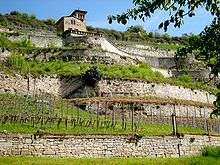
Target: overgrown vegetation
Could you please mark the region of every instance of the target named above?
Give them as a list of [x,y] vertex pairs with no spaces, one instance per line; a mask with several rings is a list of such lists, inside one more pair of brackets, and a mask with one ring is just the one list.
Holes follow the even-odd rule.
[[55,28],[55,20],[49,18],[46,20],[41,20],[37,19],[35,15],[29,15],[29,14],[16,11],[13,11],[7,14],[1,15],[0,16],[0,25],[3,26],[10,28],[13,28],[14,26],[23,28],[25,29],[26,27],[31,28],[38,29],[38,28],[42,29],[43,28],[49,30],[47,29],[54,30]]
[[0,33],[0,47],[3,48],[24,48],[29,49],[34,47],[33,43],[29,40],[28,39],[24,39],[19,41],[13,41],[9,40],[7,34],[5,33]]
[[[136,165],[140,164],[145,165],[151,164],[149,165],[159,165],[157,164],[164,165],[215,165],[220,164],[220,154],[217,154],[217,156],[213,156],[213,154],[209,152],[208,155],[202,156],[187,157],[181,158],[128,158],[101,158],[97,159],[93,158],[87,159],[61,158],[47,158],[25,157],[0,157],[0,161],[2,165],[10,164],[13,165],[27,165],[32,164],[37,165],[37,164],[58,165],[64,165],[62,164],[69,165],[73,164],[76,165],[82,165],[80,164],[93,165],[93,164],[100,165],[106,164],[115,165]],[[209,150],[213,150],[215,152],[219,152],[219,148],[211,148],[211,147],[207,149]]]
[[79,64],[71,62],[65,62],[60,60],[56,60],[47,62],[44,62],[36,60],[26,60],[25,57],[17,53],[13,53],[6,61],[6,62],[1,64],[2,66],[1,68],[7,72],[17,71],[21,74],[26,75],[29,73],[36,76],[43,75],[49,75],[54,74],[68,76],[80,76],[92,67],[96,66],[101,73],[103,77],[111,78],[130,79],[136,79],[143,80],[151,82],[163,83],[167,83],[173,85],[181,86],[193,89],[199,89],[208,91],[214,93],[214,94],[218,92],[216,88],[200,82],[193,82],[189,76],[184,76],[177,79],[167,78],[163,77],[159,72],[153,72],[149,66],[145,64],[135,65],[122,65],[116,64],[112,65],[98,64],[87,64],[85,63]]
[[151,32],[147,32],[142,26],[132,26],[126,29],[128,30],[124,31],[119,31],[108,29],[100,28],[96,28],[89,26],[87,27],[88,31],[91,31],[104,34],[104,36],[110,39],[120,41],[133,42],[151,45],[155,47],[161,48],[164,49],[177,49],[179,46],[180,45],[186,44],[190,35],[185,34],[184,33],[182,37],[172,37],[165,33],[166,34],[162,34],[155,32],[156,33]]
[[220,147],[208,147],[204,148],[202,152],[202,156],[207,157],[211,157],[220,158]]

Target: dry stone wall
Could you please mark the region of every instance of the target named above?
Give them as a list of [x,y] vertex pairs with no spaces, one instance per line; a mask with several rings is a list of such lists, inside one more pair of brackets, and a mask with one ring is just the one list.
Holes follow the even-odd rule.
[[2,72],[0,74],[0,92],[3,93],[9,92],[10,93],[29,94],[33,95],[34,94],[52,94],[50,95],[65,97],[76,90],[82,86],[82,82],[80,78],[76,77],[59,77],[55,75],[53,76],[47,76],[35,77],[29,76],[27,77],[16,74],[14,75],[8,75]]
[[0,48],[0,61],[2,61],[6,60],[9,55],[10,57],[11,52],[10,51],[3,48]]
[[[36,54],[34,51],[29,53],[29,54],[24,55],[29,59],[35,59],[44,61],[48,61],[54,59],[61,59],[65,61],[73,61],[77,63],[93,63],[112,64],[134,64],[137,62],[134,60],[129,58],[123,57],[120,56],[120,55],[110,52],[100,50],[78,49],[64,49],[62,50],[51,50],[51,52],[43,52]],[[12,48],[8,50],[1,48],[0,49],[0,60],[4,60],[12,53],[14,49],[12,49]]]
[[94,63],[111,64],[134,64],[137,62],[134,60],[129,58],[123,57],[118,54],[111,52],[104,51],[100,50],[90,50],[84,49],[86,50],[76,51],[67,51],[63,53],[60,53],[62,54],[56,57],[60,58],[64,58],[63,59],[67,58],[69,60],[81,63],[85,62],[88,63]]
[[140,45],[120,46],[118,45],[120,49],[121,49],[132,54],[136,54],[144,56],[155,57],[173,57],[175,56],[175,52],[173,51],[164,50],[155,48],[152,46]]
[[3,73],[0,73],[0,92],[9,92],[14,93],[27,94],[27,93],[31,94],[36,93],[49,93],[55,95],[59,95],[60,93],[60,87],[61,85],[59,80],[56,76],[52,77],[43,77],[35,78],[30,76],[29,78],[17,74],[13,75],[7,75]]
[[112,43],[122,51],[126,52],[135,56],[149,57],[166,58],[174,58],[175,56],[175,51],[162,49],[153,47],[153,46],[142,45],[130,44],[129,42],[127,43],[122,44],[112,41],[110,42]]
[[27,77],[22,76],[17,74],[13,75],[8,75],[2,72],[0,74],[0,92],[11,92],[26,93],[41,92],[53,94],[53,95],[66,96],[72,93],[74,97],[81,97],[90,96],[91,93],[93,97],[94,96],[102,96],[106,97],[117,96],[141,96],[139,97],[148,96],[153,96],[165,98],[172,98],[184,100],[188,100],[211,104],[216,98],[215,96],[205,91],[198,90],[194,90],[182,87],[174,86],[166,84],[149,83],[145,81],[125,80],[118,80],[104,79],[98,82],[97,86],[95,88],[88,90],[89,87],[83,86],[82,82],[79,78],[75,77],[65,77],[61,78],[57,76],[47,76],[35,78],[31,76]]
[[107,79],[99,81],[98,85],[98,92],[100,96],[138,96],[142,97],[147,96],[155,96],[165,98],[174,98],[184,100],[188,100],[201,102],[206,103],[212,103],[216,98],[215,96],[205,91],[198,90],[194,90],[187,88],[186,88],[179,86],[173,86],[168,84],[158,83],[149,83],[145,81],[133,80],[107,80]]
[[[188,100],[211,104],[216,98],[215,96],[205,91],[198,90],[194,90],[178,86],[173,86],[168,84],[156,83],[149,83],[145,81],[125,80],[118,80],[104,79],[99,81],[95,89],[90,91],[95,92],[100,96],[106,97],[117,96],[141,96],[139,97],[148,96],[153,96],[165,98],[173,98],[183,100]],[[62,95],[64,90],[67,94],[68,93],[75,91],[74,96],[77,97],[82,97],[82,93],[88,93],[79,78],[69,77],[61,79],[56,76],[47,76],[35,78],[31,76],[27,77],[22,76],[17,74],[13,75],[7,75],[2,72],[0,74],[0,92],[16,92],[21,93],[34,92],[38,91],[48,93],[55,95]],[[77,94],[77,88],[81,88],[81,92],[80,90]],[[66,89],[68,88],[69,92]]]
[[[120,114],[125,111],[130,112],[130,104],[132,103],[132,104],[135,108],[135,115],[136,117],[143,116],[141,117],[147,116],[145,117],[154,116],[158,116],[159,119],[160,117],[161,116],[166,116],[170,117],[174,112],[177,116],[190,119],[191,118],[208,118],[210,117],[210,113],[214,110],[212,106],[206,106],[201,104],[200,106],[192,105],[183,105],[179,104],[163,103],[162,101],[157,103],[145,103],[148,102],[143,100],[143,102],[139,101],[137,102],[123,103],[123,105],[120,101],[116,102],[110,100],[112,99],[109,99],[105,101],[100,101],[92,102],[88,101],[84,103],[78,103],[76,99],[76,105],[80,106],[81,108],[84,104],[84,109],[87,111],[92,111],[102,113],[112,114],[113,109],[114,110],[119,114]],[[129,118],[130,114],[127,114],[127,118]],[[111,104],[108,105],[108,100]]]
[[60,156],[65,157],[78,157],[76,158],[85,157],[91,157],[95,158],[100,157],[174,157],[189,156],[199,154],[204,147],[209,146],[220,146],[220,137],[199,136],[187,135],[181,138],[173,137],[169,136],[161,137],[146,137],[138,138],[126,136],[49,136],[35,137],[31,135],[0,135],[0,155],[3,156],[50,156],[56,157]]
[[55,35],[42,35],[38,34],[40,35],[26,34],[22,34],[14,35],[12,34],[9,38],[9,40],[14,41],[21,41],[26,39],[30,39],[31,42],[37,47],[45,47],[52,46],[61,47],[63,46],[63,42],[62,38]]

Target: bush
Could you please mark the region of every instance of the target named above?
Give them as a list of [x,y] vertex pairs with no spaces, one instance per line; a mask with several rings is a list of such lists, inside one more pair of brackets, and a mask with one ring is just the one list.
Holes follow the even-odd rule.
[[202,152],[202,156],[208,157],[206,156],[210,157],[214,157],[219,158],[220,156],[220,147],[209,147],[205,148]]
[[187,75],[181,75],[183,76],[180,76],[176,79],[179,81],[188,83],[193,82],[193,80],[191,76]]
[[38,20],[35,15],[30,15],[26,13],[24,13],[17,11],[13,11],[8,14],[0,15],[0,25],[5,26],[11,25],[18,26],[22,25],[23,26],[27,26],[32,28],[33,27],[37,29],[40,28],[40,29],[45,28],[55,29],[55,25],[54,20],[50,19],[50,18],[44,21],[42,20]]
[[100,80],[102,76],[100,70],[95,66],[85,72],[82,76],[82,78],[85,84],[92,87],[95,87],[96,83]]

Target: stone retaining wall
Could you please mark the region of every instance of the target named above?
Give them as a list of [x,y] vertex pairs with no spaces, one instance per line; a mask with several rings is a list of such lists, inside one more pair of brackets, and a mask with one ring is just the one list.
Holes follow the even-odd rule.
[[136,102],[132,102],[128,103],[124,102],[123,104],[119,101],[111,101],[111,99],[106,99],[106,101],[100,101],[92,102],[88,100],[87,102],[81,103],[80,102],[80,101],[75,100],[75,105],[87,111],[90,111],[102,113],[111,115],[114,109],[114,111],[119,117],[120,119],[122,112],[127,112],[126,115],[127,119],[128,118],[132,116],[129,114],[131,111],[130,105],[132,104],[134,108],[134,112],[136,117],[138,118],[140,116],[148,118],[151,116],[158,116],[159,119],[160,117],[161,116],[165,116],[169,117],[174,113],[175,113],[177,117],[182,117],[187,119],[194,118],[208,118],[210,117],[210,113],[213,111],[213,107],[209,106],[201,105],[183,105],[179,104],[163,103],[163,101],[159,102],[159,98],[157,101],[159,103],[148,103],[144,99],[142,103],[141,101]]
[[[183,100],[188,100],[205,103],[212,103],[216,98],[215,96],[205,91],[198,90],[194,90],[182,87],[174,86],[166,84],[149,83],[145,81],[119,80],[114,80],[106,79],[99,81],[96,87],[90,90],[86,87],[82,85],[82,81],[76,77],[64,77],[61,79],[57,76],[47,76],[35,78],[30,76],[29,78],[16,74],[12,76],[13,75],[7,75],[2,72],[0,74],[0,92],[13,92],[24,93],[31,92],[29,93],[38,92],[49,93],[54,95],[65,96],[69,95],[69,98],[78,97],[98,96],[93,94],[96,93],[100,96],[108,97],[115,96],[138,96],[142,97],[147,96],[153,96],[165,98],[173,98]],[[72,97],[68,94],[72,93]]]
[[10,56],[11,53],[12,52],[3,48],[0,48],[0,61],[2,61],[6,60],[8,56]]
[[213,101],[217,98],[213,95],[205,91],[198,90],[194,90],[187,88],[179,86],[173,86],[168,84],[156,83],[149,83],[145,81],[133,80],[109,80],[105,79],[100,81],[99,82],[97,86],[99,88],[97,89],[100,96],[106,96],[104,97],[115,96],[138,96],[142,97],[147,96],[154,96],[166,98],[174,98],[184,100],[188,100],[201,102],[208,103],[213,103]]
[[220,137],[199,136],[187,135],[181,138],[173,137],[169,136],[163,137],[144,137],[140,138],[131,136],[68,136],[44,136],[35,138],[31,135],[0,135],[0,156],[16,156],[20,155],[25,156],[48,156],[77,157],[142,157],[173,157],[188,156],[192,155],[199,154],[204,147],[209,146],[220,146]]
[[12,34],[9,38],[9,40],[14,41],[21,41],[26,39],[30,39],[31,42],[37,47],[46,47],[50,46],[61,47],[63,46],[63,42],[62,38],[55,35],[40,35],[24,34],[14,35]]
[[78,89],[82,84],[82,82],[80,78],[76,77],[59,77],[55,75],[53,76],[49,76],[33,77],[31,76],[27,77],[16,74],[14,75],[7,75],[3,73],[0,72],[0,92],[4,93],[9,92],[9,93],[28,94],[32,94],[30,95],[37,94],[50,94],[56,96],[60,96],[64,97],[69,95],[69,93],[73,92],[73,91]]
[[122,46],[118,45],[119,48],[125,51],[130,53],[131,54],[136,54],[144,56],[153,57],[174,57],[175,55],[175,51],[171,51],[159,49],[152,47],[154,46],[138,45]]
[[7,75],[3,73],[0,73],[0,92],[5,92],[16,93],[25,94],[30,93],[28,94],[39,93],[48,93],[56,95],[59,95],[60,93],[60,88],[61,84],[59,80],[56,76],[52,77],[43,77],[35,78],[30,76],[29,78],[17,74],[13,75]]
[[[172,57],[151,57],[145,56],[147,57],[141,57],[143,62],[146,63],[151,66],[156,68],[169,69],[170,69],[176,66],[175,59]],[[139,59],[138,56],[137,57],[136,55],[137,59]]]

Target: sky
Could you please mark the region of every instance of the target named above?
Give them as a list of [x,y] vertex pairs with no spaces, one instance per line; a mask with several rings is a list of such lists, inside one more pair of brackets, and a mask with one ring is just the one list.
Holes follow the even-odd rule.
[[[112,29],[123,31],[130,26],[135,25],[140,25],[144,27],[146,31],[153,32],[158,32],[163,33],[163,30],[158,30],[158,26],[160,22],[164,20],[166,14],[160,11],[155,14],[145,22],[139,21],[129,21],[127,25],[123,25],[116,23],[108,24],[107,17],[108,15],[112,15],[119,14],[125,11],[129,8],[133,7],[132,0],[0,0],[0,13],[4,14],[15,10],[32,14],[36,15],[39,19],[43,19],[52,18],[56,20],[63,16],[68,15],[75,9],[79,9],[88,11],[87,18],[87,24],[92,26],[97,27]],[[174,36],[180,36],[185,33],[193,33],[197,34],[201,32],[205,26],[211,23],[212,19],[211,15],[205,11],[199,8],[195,17],[191,18],[186,18],[184,25],[180,28],[169,27],[167,34]]]

